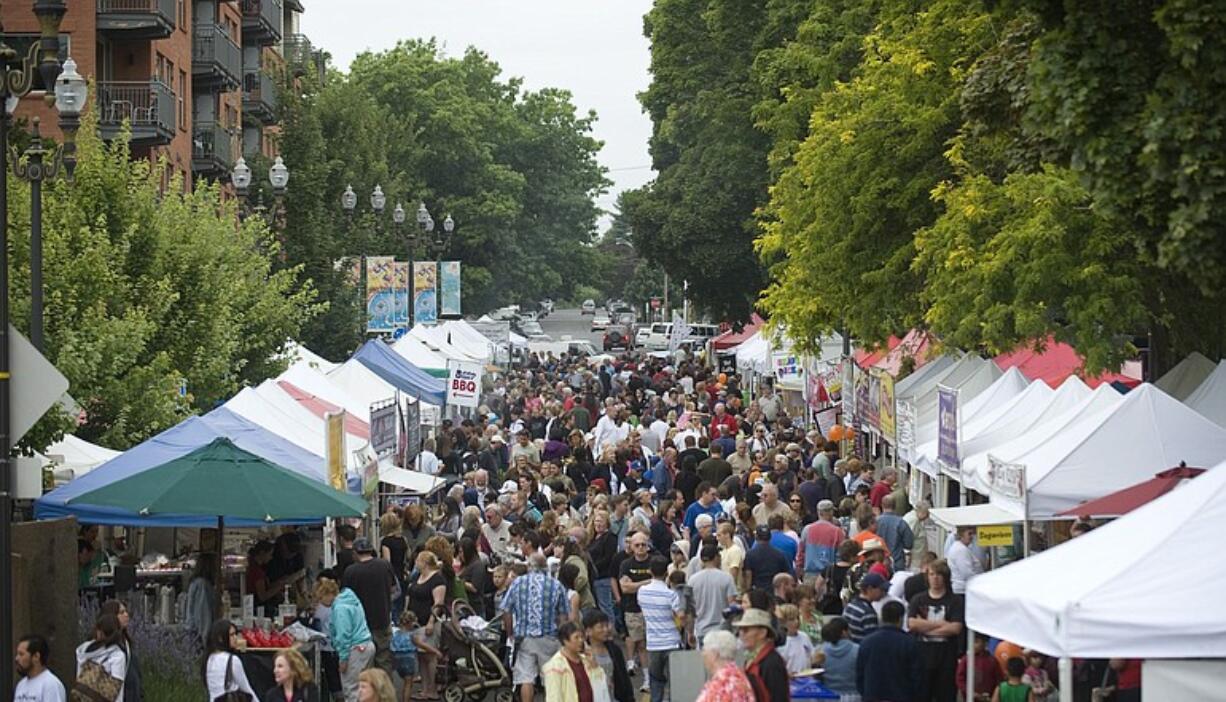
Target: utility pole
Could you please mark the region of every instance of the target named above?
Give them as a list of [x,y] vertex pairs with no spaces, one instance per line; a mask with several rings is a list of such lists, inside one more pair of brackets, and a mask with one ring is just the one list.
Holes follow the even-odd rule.
[[671,314],[669,303],[669,275],[666,270],[664,273],[664,283],[663,302],[661,312],[661,320],[663,321],[668,319]]

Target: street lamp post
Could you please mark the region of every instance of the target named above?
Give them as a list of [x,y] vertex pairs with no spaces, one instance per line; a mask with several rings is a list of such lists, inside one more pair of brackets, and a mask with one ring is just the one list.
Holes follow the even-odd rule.
[[[450,214],[446,214],[441,231],[436,232],[435,221],[424,202],[420,202],[417,212],[416,219],[423,236],[423,243],[428,258],[433,258],[435,263],[436,279],[436,285],[441,285],[441,272],[440,259],[450,241],[455,225],[454,221]],[[409,237],[410,260],[413,257],[415,242],[412,232]],[[436,296],[441,303],[441,295]],[[434,238],[430,240],[433,233]]]
[[[8,330],[10,313],[8,291],[7,164],[0,164],[0,289],[0,661],[11,661],[13,657],[12,509],[13,503],[13,463],[10,455],[13,441],[10,425],[11,409],[10,359]],[[67,9],[65,0],[35,0],[33,10],[40,22],[40,39],[23,58],[13,48],[0,41],[0,104],[6,108],[0,110],[0,158],[8,158],[8,130],[12,118],[7,107],[12,99],[28,94],[33,86],[35,71],[40,75],[44,86],[56,86],[56,90],[43,96],[48,105],[63,106],[82,94],[65,92],[70,86],[66,86],[62,102],[60,98],[59,26]],[[12,665],[2,665],[0,669],[0,690],[11,691],[14,687]]]
[[[231,171],[231,180],[239,200],[239,219],[245,219],[253,214],[264,217],[267,211],[263,203],[262,195],[258,197],[256,205],[251,207],[249,201],[252,172],[244,158],[240,156]],[[284,199],[287,189],[290,173],[281,156],[277,156],[269,170],[268,179],[273,191],[274,199],[273,213],[269,223],[274,230],[281,231],[284,227]]]
[[[380,184],[376,184],[368,200],[374,217],[373,224],[376,234],[381,230],[382,217],[387,205],[387,197]],[[349,233],[353,234],[358,201],[358,196],[351,185],[347,185],[341,197],[342,208],[345,214]],[[359,248],[362,252],[358,254],[360,296],[363,301],[362,308],[366,311],[366,283],[365,248],[370,242],[370,238],[364,237],[364,241],[360,243]],[[393,230],[398,234],[406,219],[406,212],[401,204],[397,203],[392,212]]]

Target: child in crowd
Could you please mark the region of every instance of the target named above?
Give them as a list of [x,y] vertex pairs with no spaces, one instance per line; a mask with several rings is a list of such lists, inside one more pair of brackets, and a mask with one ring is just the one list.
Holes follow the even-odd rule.
[[408,702],[411,698],[412,684],[418,673],[417,643],[414,639],[415,631],[420,632],[416,615],[410,610],[406,609],[401,615],[397,627],[393,628],[392,637],[390,647],[394,660],[396,672],[405,682],[403,689],[403,701]]
[[846,620],[839,616],[834,616],[826,624],[822,632],[824,643],[822,649],[823,657],[822,664],[825,669],[823,679],[826,687],[840,695],[840,702],[859,702],[860,698],[856,683],[856,670],[859,646],[850,639],[850,628]]
[[[999,663],[987,649],[988,637],[984,634],[976,632],[973,647],[974,657],[970,662],[965,654],[958,661],[956,672],[956,686],[967,701],[986,702],[994,698],[995,692],[1002,679]],[[975,669],[974,690],[969,695],[966,688],[968,667],[973,664]]]
[[816,649],[813,643],[807,635],[800,632],[800,614],[796,605],[784,604],[776,608],[777,616],[786,633],[786,641],[780,652],[786,664],[789,674],[794,675],[814,666]]
[[1022,681],[1027,665],[1021,657],[1011,657],[1006,662],[1007,679],[999,684],[993,692],[991,698],[991,702],[1035,702],[1035,697],[1030,686]]
[[337,698],[342,692],[338,655],[335,651],[328,636],[332,610],[330,606],[323,603],[324,598],[329,595],[335,597],[339,592],[339,587],[336,581],[326,577],[321,577],[317,580],[313,593],[315,604],[311,626],[315,630],[323,633],[325,637],[320,643],[320,657],[323,681],[332,698]]
[[668,573],[670,574],[679,570],[683,572],[687,570],[689,559],[689,542],[685,540],[678,540],[673,543],[670,548],[671,561],[668,568]]
[[1033,693],[1035,702],[1046,702],[1055,699],[1056,689],[1044,667],[1044,656],[1039,652],[1027,649],[1024,653],[1027,664],[1021,681],[1029,685]]
[[808,636],[814,646],[819,646],[822,642],[822,628],[824,624],[824,618],[817,608],[818,600],[818,594],[812,583],[803,583],[795,591],[796,603],[800,619],[800,631]]
[[683,568],[671,572],[667,577],[667,582],[670,588],[677,594],[682,606],[682,620],[683,626],[682,637],[684,643],[690,641],[693,631],[693,625],[695,614],[695,605],[693,601],[692,592],[686,581],[686,572]]

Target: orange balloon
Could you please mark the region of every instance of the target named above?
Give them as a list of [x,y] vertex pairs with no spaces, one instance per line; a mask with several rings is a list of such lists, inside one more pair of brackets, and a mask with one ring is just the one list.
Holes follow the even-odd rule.
[[727,373],[719,373],[718,380],[721,386],[727,382]]
[[829,438],[832,441],[839,441],[843,440],[845,435],[844,428],[840,425],[836,425],[830,429]]
[[1001,641],[996,648],[994,655],[1001,669],[1002,675],[1007,673],[1006,667],[1008,660],[1013,657],[1024,658],[1023,653],[1023,649],[1019,646],[1013,643],[1005,641]]

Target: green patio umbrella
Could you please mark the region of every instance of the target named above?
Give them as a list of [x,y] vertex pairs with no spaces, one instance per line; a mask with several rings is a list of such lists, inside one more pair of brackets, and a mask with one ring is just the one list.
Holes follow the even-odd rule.
[[217,438],[210,443],[175,459],[71,499],[67,502],[123,508],[145,516],[164,513],[216,516],[218,524],[218,591],[225,592],[224,566],[220,551],[226,518],[260,520],[267,522],[313,520],[328,517],[363,517],[368,504],[359,497],[335,490],[328,484],[308,478],[242,449],[225,438]]
[[270,523],[280,521],[299,521],[329,517],[363,517],[368,505],[362,498],[335,490],[328,484],[308,478],[242,449],[225,438],[218,438],[207,445],[160,465],[73,498],[69,502],[121,508],[147,515],[166,513],[217,516],[220,528],[226,518],[260,520]]

